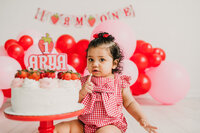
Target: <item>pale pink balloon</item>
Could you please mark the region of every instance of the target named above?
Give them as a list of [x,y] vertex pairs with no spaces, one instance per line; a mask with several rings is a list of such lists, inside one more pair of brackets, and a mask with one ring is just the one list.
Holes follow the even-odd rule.
[[10,88],[11,84],[11,82],[14,78],[15,75],[18,69],[19,71],[21,68],[20,64],[14,59],[10,57],[6,56],[0,56],[0,75],[1,73],[0,80],[0,88],[2,89],[6,89]]
[[2,44],[0,47],[0,56],[8,56],[7,52]]
[[179,101],[185,97],[190,87],[190,79],[188,74],[184,67],[176,63],[165,61],[158,67],[153,68],[146,71],[146,73],[149,77],[151,80],[152,85],[150,90],[149,93],[154,99],[163,104],[174,104]]
[[2,90],[0,90],[0,108],[1,108],[4,102],[4,96]]
[[138,77],[138,69],[135,63],[127,59],[124,59],[122,63],[123,68],[122,73],[124,75],[130,76],[131,77],[130,84],[131,85],[135,83]]
[[135,35],[131,29],[128,25],[119,20],[109,20],[101,23],[97,26],[94,29],[91,36],[91,39],[93,39],[93,34],[95,34],[101,32],[107,32],[115,37],[115,39],[118,44],[123,51],[125,58],[129,59],[132,55],[135,50],[136,46],[136,39]]

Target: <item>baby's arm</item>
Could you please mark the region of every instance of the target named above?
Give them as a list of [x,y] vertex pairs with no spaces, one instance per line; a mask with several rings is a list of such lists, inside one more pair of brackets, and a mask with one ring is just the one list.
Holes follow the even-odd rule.
[[140,107],[136,100],[134,99],[131,93],[129,88],[123,88],[122,92],[123,100],[123,104],[125,108],[129,113],[130,114],[139,122],[143,119],[146,120],[146,118],[142,112]]
[[145,116],[142,112],[140,107],[136,100],[134,99],[130,91],[130,88],[123,88],[122,91],[123,100],[123,104],[126,109],[129,113],[130,114],[139,122],[141,126],[145,128],[145,130],[148,130],[146,131],[156,133],[155,129],[157,129],[157,127],[152,126],[147,122],[147,118]]

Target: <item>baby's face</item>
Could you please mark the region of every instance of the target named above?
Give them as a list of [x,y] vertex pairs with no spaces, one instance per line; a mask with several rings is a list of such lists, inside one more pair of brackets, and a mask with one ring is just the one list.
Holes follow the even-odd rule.
[[113,75],[112,73],[112,69],[115,69],[116,67],[117,66],[113,63],[113,59],[108,48],[104,45],[100,45],[102,46],[99,46],[95,48],[90,48],[88,52],[87,61],[87,67],[89,72],[93,74],[92,75],[99,77],[101,76],[102,77],[109,77]]

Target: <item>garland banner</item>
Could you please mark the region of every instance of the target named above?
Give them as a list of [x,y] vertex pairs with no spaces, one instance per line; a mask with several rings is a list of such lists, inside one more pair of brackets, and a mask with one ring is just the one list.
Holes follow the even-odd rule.
[[61,25],[65,27],[73,26],[78,27],[88,26],[89,27],[93,27],[98,24],[107,20],[116,20],[127,17],[135,17],[135,13],[132,5],[129,5],[129,6],[111,11],[95,14],[91,14],[75,15],[71,15],[60,13],[51,12],[40,8],[37,9],[36,13],[34,18],[39,21],[44,22],[50,23],[54,25]]

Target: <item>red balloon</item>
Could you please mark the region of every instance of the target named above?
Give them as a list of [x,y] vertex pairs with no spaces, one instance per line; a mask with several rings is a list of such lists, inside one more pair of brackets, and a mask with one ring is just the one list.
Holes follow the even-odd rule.
[[86,65],[86,58],[76,53],[72,53],[74,54],[69,54],[68,57],[68,64],[72,66],[72,67],[76,69],[76,71],[82,74],[84,72]]
[[85,39],[81,39],[83,40],[79,40],[75,46],[74,49],[75,52],[76,50],[76,54],[77,53],[85,57],[86,57],[86,51],[88,47],[89,43],[89,40]]
[[137,40],[136,44],[136,48],[134,53],[140,53],[141,51],[140,52],[141,46],[144,44],[142,43],[147,43],[145,41],[141,40]]
[[33,40],[30,36],[26,35],[25,35],[21,37],[20,37],[19,41],[19,45],[21,45],[25,51],[26,50],[32,45],[33,45]]
[[10,98],[11,98],[11,88],[7,89],[3,89],[2,91],[5,97]]
[[159,48],[154,48],[153,51],[153,53],[158,54],[160,55],[163,61],[165,60],[166,56],[166,55],[163,49]]
[[56,46],[56,48],[60,49],[63,53],[67,53],[68,54],[73,53],[73,47],[76,43],[73,37],[69,35],[66,34],[61,36],[57,39]]
[[143,43],[140,48],[140,52],[146,55],[153,53],[153,49],[151,44],[149,43]]
[[10,39],[6,41],[4,45],[5,50],[7,50],[8,47],[14,44],[19,43],[17,41],[13,39]]
[[136,82],[131,86],[130,87],[131,91],[133,95],[139,95],[147,93],[150,89],[151,87],[151,81],[149,77],[145,74],[144,73],[140,73]]
[[161,56],[158,54],[151,54],[153,55],[149,56],[149,62],[150,66],[155,67],[156,67],[160,65],[162,60]]
[[24,55],[24,51],[23,47],[17,44],[14,44],[12,45],[7,48],[7,52],[9,56],[13,58],[18,60],[19,59],[23,57]]
[[148,67],[148,59],[144,54],[138,53],[137,53],[133,54],[133,56],[129,59],[132,61],[137,65],[139,71],[143,71],[144,69]]

